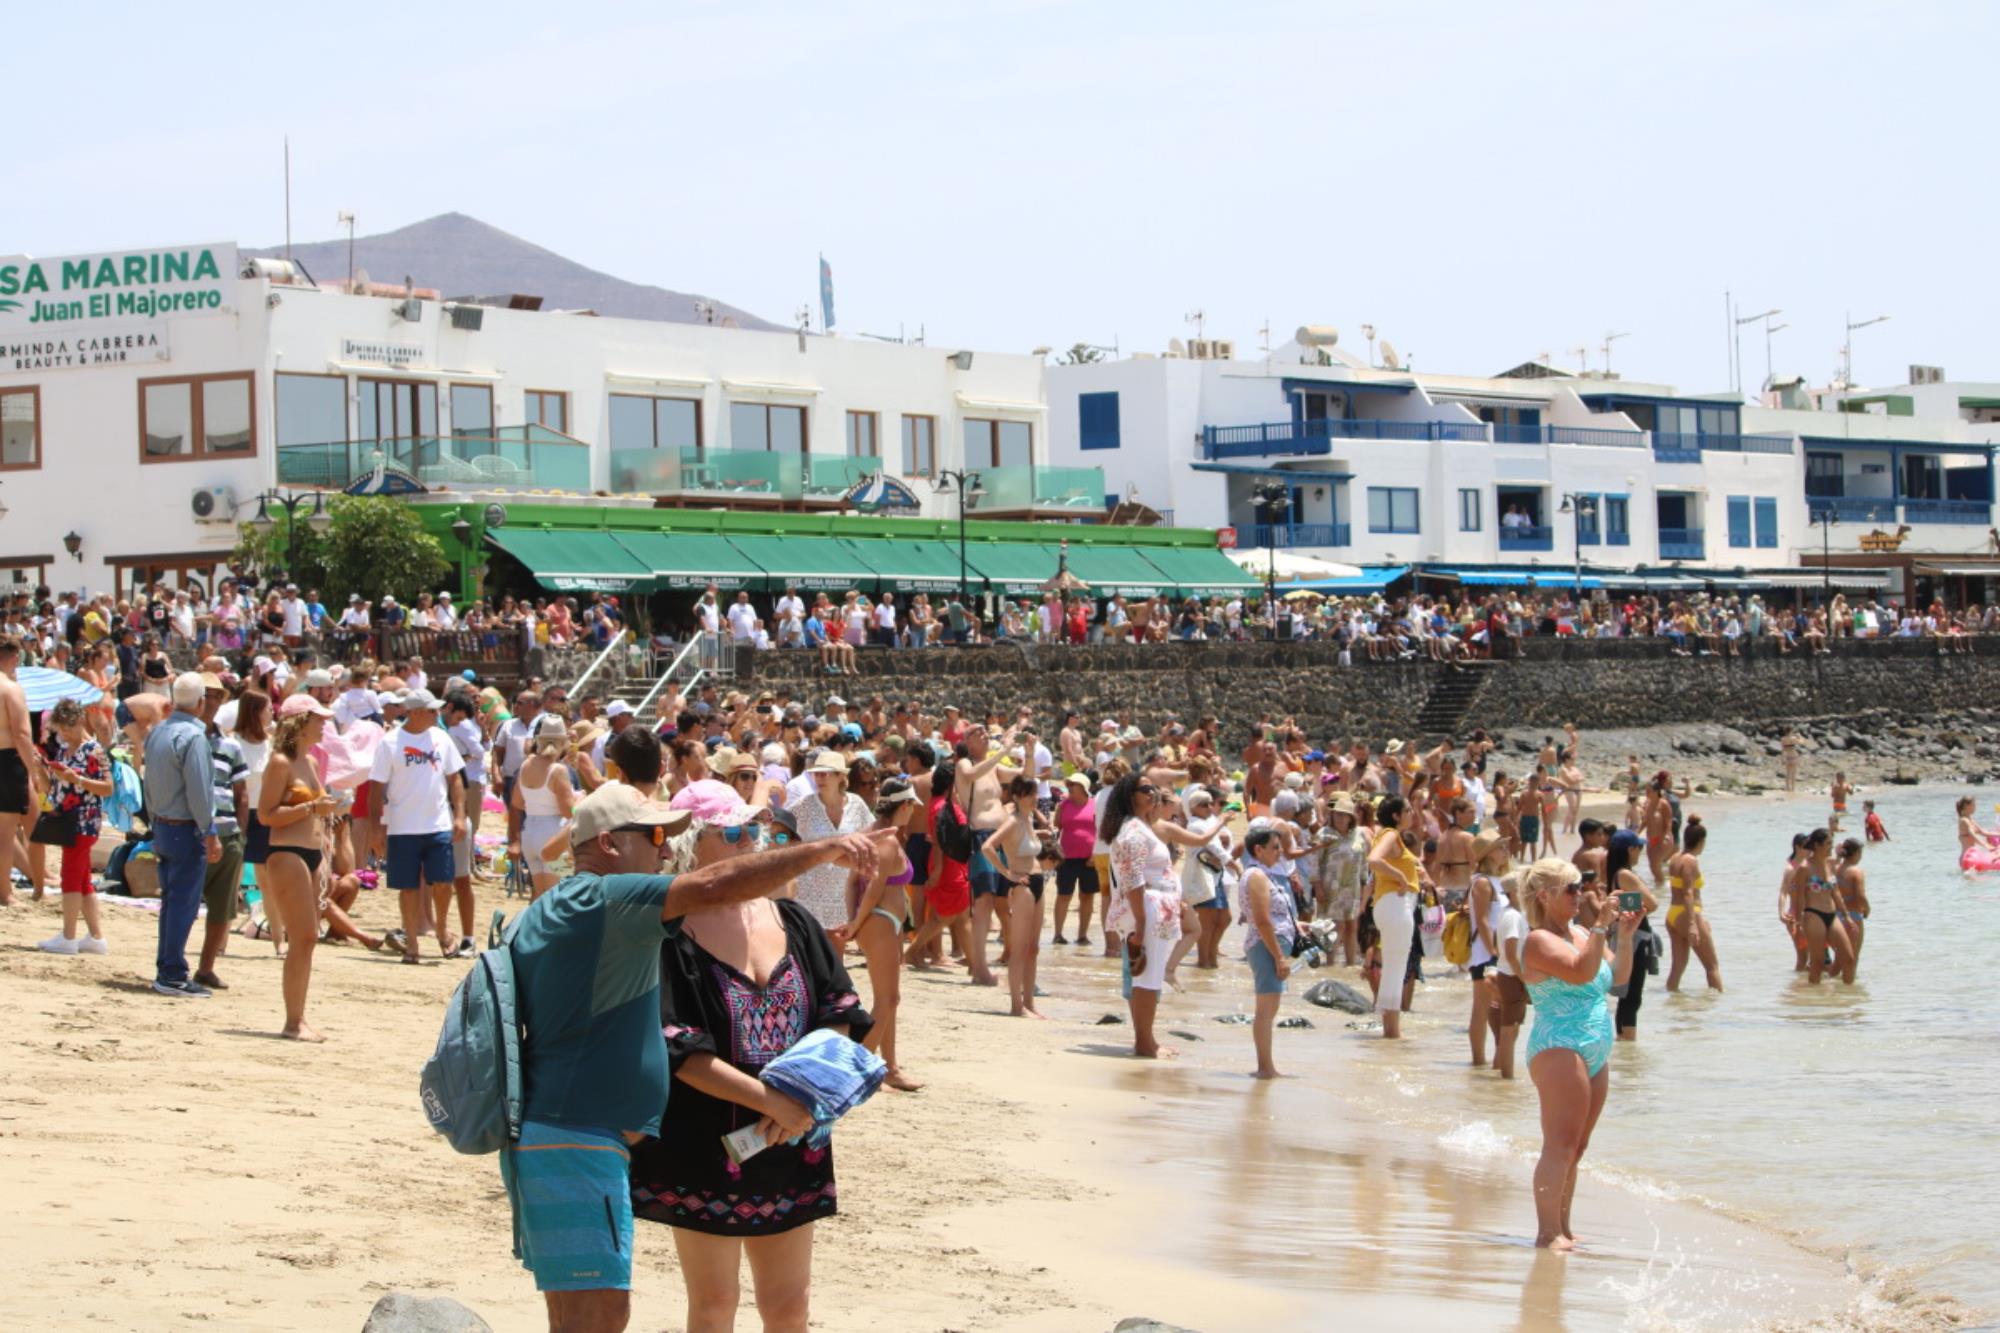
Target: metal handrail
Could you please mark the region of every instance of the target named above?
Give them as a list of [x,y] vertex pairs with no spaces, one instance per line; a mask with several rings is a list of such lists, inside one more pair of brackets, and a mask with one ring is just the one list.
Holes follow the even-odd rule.
[[571,695],[580,694],[584,685],[597,670],[630,634],[629,629],[621,627],[617,634],[608,642],[606,646],[570,687]]
[[635,708],[635,715],[643,717],[647,709],[690,654],[694,652],[700,641],[698,636],[692,636],[654,683]]

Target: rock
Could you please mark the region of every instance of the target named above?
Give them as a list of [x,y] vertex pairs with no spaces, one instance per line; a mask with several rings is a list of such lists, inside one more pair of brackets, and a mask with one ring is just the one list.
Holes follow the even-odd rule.
[[1311,1030],[1315,1026],[1306,1017],[1294,1015],[1283,1018],[1277,1022],[1276,1027],[1291,1030]]
[[1122,1025],[1125,1021],[1123,1017],[1114,1013],[1106,1013],[1097,1020],[1095,1026],[1107,1026]]
[[1328,979],[1316,983],[1305,991],[1305,998],[1309,1003],[1354,1014],[1367,1014],[1373,1012],[1373,1004],[1351,987],[1340,981]]
[[1129,1317],[1119,1321],[1111,1333],[1197,1333],[1183,1326],[1166,1324],[1147,1317]]
[[392,1292],[380,1298],[371,1310],[361,1333],[492,1333],[491,1326],[467,1307],[449,1297],[418,1298],[402,1292]]
[[1828,748],[1834,750],[1845,750],[1847,746],[1847,739],[1841,735],[1830,735],[1824,739],[1823,744]]

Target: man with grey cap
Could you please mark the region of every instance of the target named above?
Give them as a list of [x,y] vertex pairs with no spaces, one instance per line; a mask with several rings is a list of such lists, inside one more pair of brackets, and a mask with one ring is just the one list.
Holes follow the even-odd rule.
[[[463,757],[447,733],[437,725],[439,701],[426,690],[409,690],[399,700],[407,714],[400,727],[386,734],[375,752],[369,779],[378,784],[383,811],[373,851],[387,862],[387,887],[398,892],[403,928],[404,962],[419,962],[419,940],[428,916],[421,894],[427,886],[434,899],[450,893],[454,879],[454,841],[468,822],[464,806]],[[448,956],[462,946],[448,937],[445,920],[431,922],[442,951]]]
[[[687,826],[691,813],[649,801],[623,782],[608,782],[576,805],[572,825],[576,871],[524,908],[509,937],[520,1026],[523,1116],[519,1140],[500,1149],[500,1169],[513,1214],[514,1252],[544,1293],[550,1329],[623,1330],[629,1320],[633,1218],[627,1175],[630,1144],[660,1132],[670,1068],[661,1023],[661,952],[671,922],[693,911],[769,896],[812,868],[838,862],[866,883],[897,836],[891,829],[745,853],[674,876],[660,875],[666,841]],[[583,1209],[600,1210],[598,1221],[585,1226]]]
[[206,864],[221,857],[221,845],[214,831],[214,766],[204,721],[205,684],[200,674],[188,672],[176,676],[171,688],[174,711],[146,736],[143,782],[160,882],[160,911],[154,992],[170,997],[206,998],[212,991],[191,979],[184,948],[201,904]]

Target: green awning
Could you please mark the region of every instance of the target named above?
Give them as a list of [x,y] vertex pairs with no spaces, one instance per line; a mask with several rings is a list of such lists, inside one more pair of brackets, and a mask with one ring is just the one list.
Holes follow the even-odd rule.
[[731,535],[727,541],[765,572],[764,587],[774,591],[789,586],[811,591],[836,591],[873,587],[881,580],[876,570],[859,554],[853,545],[835,538],[811,536]]
[[[939,541],[860,538],[840,538],[865,564],[876,572],[880,587],[900,594],[956,591],[960,585],[961,566],[957,544]],[[979,576],[970,571],[968,561],[967,576],[975,581]]]
[[988,584],[991,591],[1009,596],[1020,596],[1039,592],[1043,584],[1057,573],[1058,553],[1056,546],[1043,543],[994,541],[967,544],[967,562]]
[[1068,566],[1072,573],[1089,584],[1092,597],[1103,599],[1118,595],[1129,597],[1149,598],[1171,592],[1174,585],[1135,548],[1089,544],[1072,544],[1068,550]]
[[1144,559],[1159,570],[1181,595],[1199,595],[1261,588],[1263,581],[1245,572],[1218,549],[1206,547],[1149,547],[1142,548]]
[[595,591],[624,593],[645,587],[653,573],[606,531],[515,529],[506,527],[488,530],[487,542],[521,562],[541,585],[553,592]]
[[712,582],[727,590],[761,587],[765,573],[760,566],[737,550],[728,540],[712,534],[647,531],[621,531],[615,538],[650,574],[649,591],[699,589]]

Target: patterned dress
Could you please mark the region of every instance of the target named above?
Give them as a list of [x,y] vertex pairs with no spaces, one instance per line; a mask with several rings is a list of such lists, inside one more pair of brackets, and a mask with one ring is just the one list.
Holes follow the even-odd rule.
[[[837,1212],[832,1149],[782,1143],[767,1147],[738,1166],[729,1160],[722,1137],[760,1122],[758,1113],[675,1080],[671,1084],[660,1135],[633,1146],[631,1168],[632,1199],[636,1216],[682,1229],[729,1236],[772,1236]],[[844,1025],[855,1040],[862,1039],[873,1025],[824,931],[805,908],[793,901],[775,900],[788,949],[762,988],[706,951],[673,922],[663,945],[662,1014],[670,1066],[675,1073],[691,1055],[708,1052],[753,1078],[777,1056],[815,1029]]]
[[[850,912],[846,889],[852,872],[846,867],[835,862],[814,867],[800,874],[796,881],[796,900],[807,908],[823,927],[829,929],[847,923]],[[837,826],[831,821],[818,791],[811,791],[787,807],[797,821],[800,841],[812,842],[865,830],[873,821],[866,803],[854,793],[846,793],[842,816]]]

